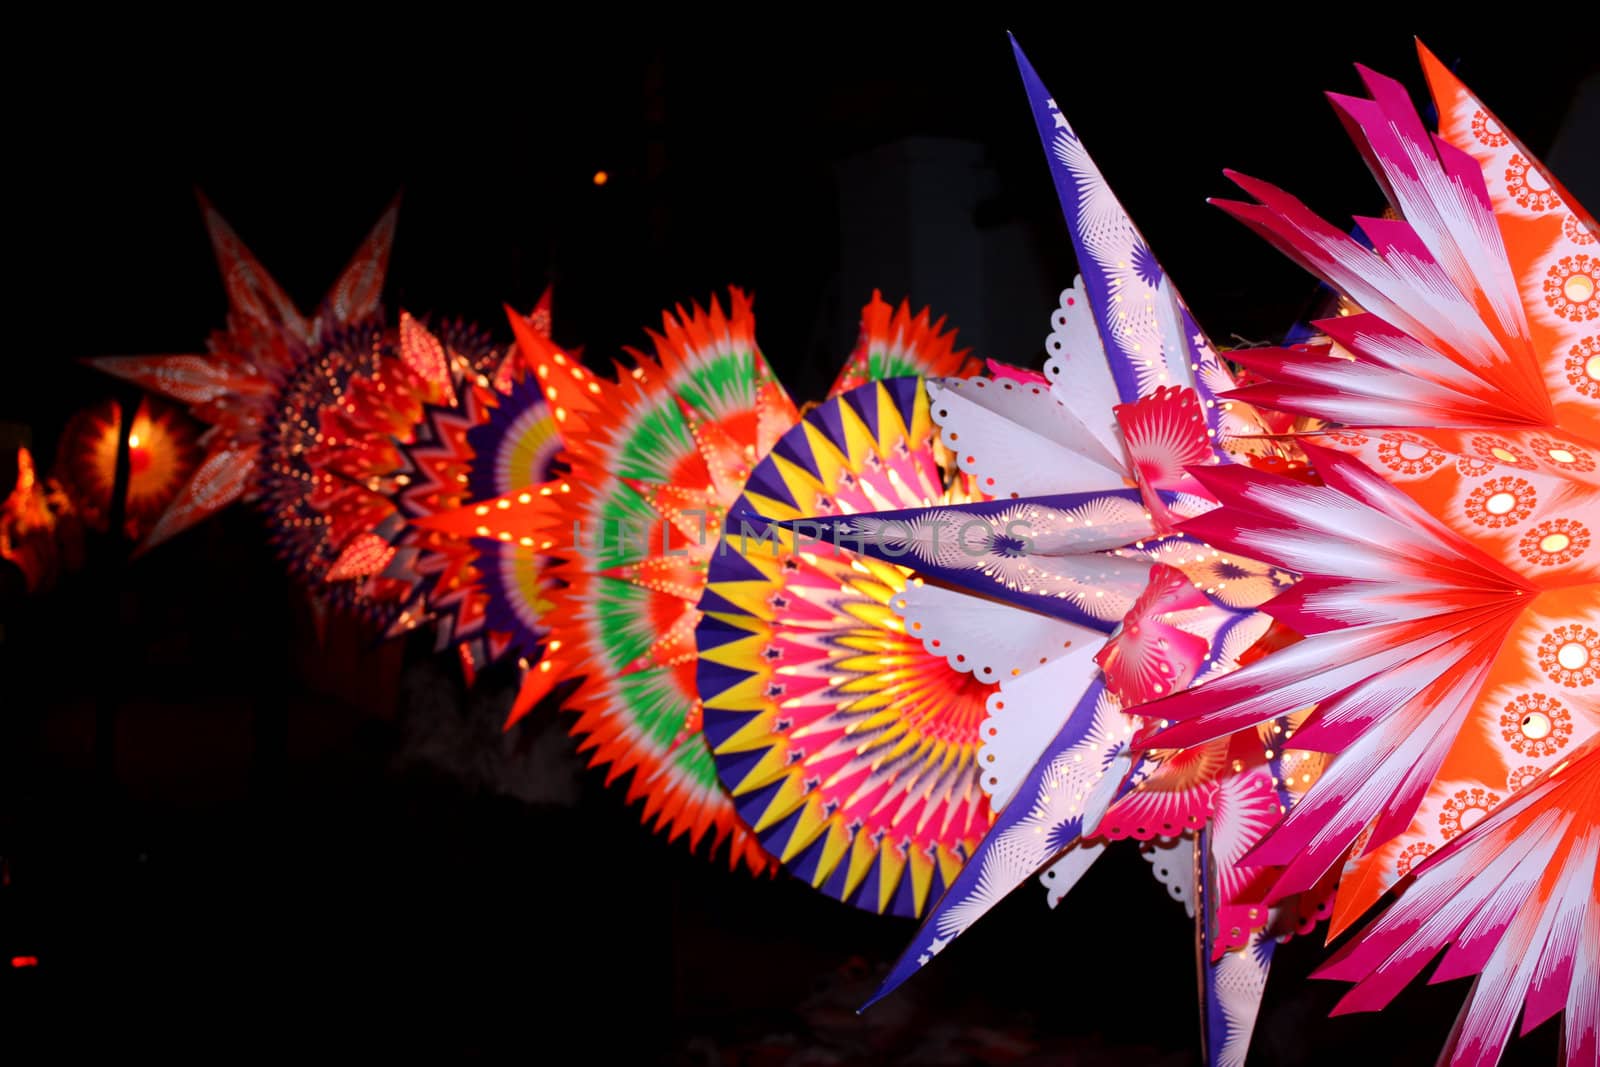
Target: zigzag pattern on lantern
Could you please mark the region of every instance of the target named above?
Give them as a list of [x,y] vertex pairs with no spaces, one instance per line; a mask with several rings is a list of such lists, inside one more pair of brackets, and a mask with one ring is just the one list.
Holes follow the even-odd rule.
[[478,552],[469,540],[427,527],[430,517],[461,507],[471,496],[469,478],[477,457],[472,444],[472,431],[488,421],[502,398],[499,390],[511,391],[520,375],[520,359],[514,347],[494,366],[478,366],[460,352],[480,347],[460,344],[453,335],[470,332],[462,324],[448,324],[438,338],[406,316],[402,318],[402,351],[410,365],[432,364],[448,390],[440,390],[449,404],[426,403],[414,428],[396,441],[400,466],[384,478],[398,518],[379,525],[388,554],[382,561],[383,576],[404,581],[411,591],[389,630],[390,637],[430,622],[435,627],[438,648],[455,647],[470,685],[479,666],[500,657],[512,644],[510,636],[488,628],[490,599],[476,567]]
[[[514,344],[493,360],[474,359],[471,354],[487,350],[476,330],[459,323],[445,323],[436,336],[406,316],[402,318],[402,356],[411,367],[434,365],[449,404],[429,403],[407,437],[396,440],[403,466],[384,479],[400,520],[385,523],[393,548],[383,575],[407,582],[412,593],[390,629],[391,636],[431,622],[437,630],[438,647],[455,647],[470,685],[478,668],[517,648],[524,655],[536,654],[542,635],[534,626],[506,625],[506,621],[544,608],[537,592],[548,584],[541,556],[525,556],[516,572],[536,594],[529,599],[510,601],[525,585],[502,588],[495,573],[501,558],[496,548],[472,540],[473,530],[438,521],[477,497],[492,497],[510,487],[540,482],[552,475],[559,444],[553,415],[528,370],[523,345]],[[514,331],[525,328],[548,339],[551,297],[548,289],[529,316],[505,309]]]

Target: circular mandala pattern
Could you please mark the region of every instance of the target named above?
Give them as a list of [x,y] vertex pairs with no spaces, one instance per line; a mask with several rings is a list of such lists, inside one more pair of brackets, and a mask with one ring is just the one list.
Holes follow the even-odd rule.
[[1591,321],[1600,316],[1600,280],[1600,262],[1582,253],[1563,257],[1547,271],[1544,287],[1546,303],[1556,314],[1573,322]]
[[[939,898],[991,824],[989,801],[982,788],[981,728],[993,687],[924,644],[889,606],[911,580],[903,569],[824,541],[806,541],[779,524],[771,541],[729,534],[708,561],[704,616],[698,621],[698,690],[705,703],[704,734],[718,774],[742,817],[772,856],[821,892],[866,910],[916,917]],[[938,440],[921,379],[894,378],[854,388],[808,412],[749,474],[744,495],[729,512],[739,521],[758,514],[780,521],[945,503],[955,465]]]
[[1509,142],[1509,138],[1494,119],[1485,111],[1480,109],[1475,112],[1471,121],[1471,128],[1475,138],[1486,147],[1497,148],[1506,146]]
[[1398,877],[1405,877],[1419,863],[1436,850],[1436,846],[1428,842],[1417,842],[1410,845],[1402,852],[1397,861],[1396,871]]
[[1500,719],[1502,736],[1512,749],[1525,757],[1544,758],[1555,754],[1567,745],[1572,733],[1572,716],[1561,702],[1543,693],[1529,693],[1516,698],[1506,705]]
[[1487,480],[1474,489],[1466,501],[1465,508],[1468,517],[1477,525],[1495,529],[1510,527],[1527,519],[1537,503],[1537,494],[1532,484],[1523,478],[1506,476]]
[[1514,154],[1508,163],[1505,175],[1507,191],[1522,207],[1535,212],[1543,212],[1562,205],[1560,199],[1536,167],[1520,154]]
[[1475,787],[1457,791],[1445,804],[1439,819],[1440,830],[1447,841],[1473,826],[1489,813],[1503,799],[1497,792]]
[[1565,365],[1567,379],[1581,394],[1592,399],[1600,399],[1600,337],[1592,335],[1579,340],[1569,352]]
[[1488,434],[1477,434],[1470,440],[1470,447],[1483,459],[1495,464],[1511,466],[1526,470],[1537,470],[1537,465],[1521,447],[1506,439]]
[[1415,435],[1402,433],[1385,433],[1378,446],[1378,458],[1389,470],[1405,475],[1425,475],[1435,470],[1446,462],[1446,454]]
[[1574,623],[1557,627],[1541,640],[1538,651],[1539,666],[1553,682],[1569,688],[1587,687],[1600,678],[1600,630]]
[[1539,523],[1524,534],[1519,543],[1519,551],[1523,559],[1534,564],[1545,566],[1565,564],[1579,557],[1588,547],[1591,541],[1590,531],[1582,522],[1568,518],[1556,518]]
[[1596,243],[1596,237],[1583,225],[1575,214],[1569,214],[1563,222],[1563,234],[1570,241],[1579,246],[1586,246]]
[[1542,772],[1541,768],[1531,765],[1524,765],[1514,769],[1508,774],[1507,785],[1508,790],[1514,793],[1525,788],[1538,778]]
[[1564,470],[1586,473],[1595,470],[1596,461],[1589,451],[1573,443],[1540,437],[1533,440],[1530,445],[1542,458]]

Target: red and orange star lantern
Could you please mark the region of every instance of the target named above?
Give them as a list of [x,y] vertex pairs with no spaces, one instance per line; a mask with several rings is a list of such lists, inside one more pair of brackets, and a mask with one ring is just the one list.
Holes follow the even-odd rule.
[[385,535],[401,521],[392,496],[404,465],[403,450],[412,443],[429,407],[453,406],[462,387],[486,390],[508,354],[479,330],[449,322],[434,331],[404,312],[397,331],[386,330],[377,319],[322,333],[316,352],[288,381],[261,442],[260,494],[274,541],[290,564],[292,572],[332,602],[388,627],[405,608],[415,585],[412,575],[388,573],[395,551]]
[[[543,610],[544,566],[538,556],[506,562],[494,548],[474,541],[472,532],[439,527],[434,520],[478,498],[493,498],[513,489],[539,484],[553,475],[560,441],[554,414],[544,402],[542,388],[526,371],[524,353],[530,345],[549,346],[550,302],[548,291],[529,316],[506,308],[515,333],[531,336],[513,345],[493,374],[469,373],[471,361],[445,356],[460,372],[449,404],[429,403],[407,439],[399,443],[402,465],[388,480],[402,524],[392,539],[394,547],[385,564],[388,576],[410,576],[414,592],[391,629],[401,633],[427,622],[437,629],[439,647],[456,647],[470,685],[478,667],[516,648],[523,658],[536,655],[544,634],[537,615]],[[532,614],[496,602],[483,582],[482,568],[498,568],[503,561],[518,570],[516,588],[528,588]],[[465,327],[457,325],[440,336],[444,352],[459,352],[464,347],[455,339]]]
[[147,532],[140,549],[151,548],[237,500],[260,496],[257,479],[262,442],[291,379],[311,360],[328,332],[355,324],[376,315],[393,238],[396,208],[391,204],[329,291],[317,314],[305,317],[209,203],[202,201],[205,221],[228,295],[227,325],[212,335],[205,354],[109,357],[92,360],[94,366],[187,406],[191,414],[210,428],[201,436],[202,458],[177,496]]

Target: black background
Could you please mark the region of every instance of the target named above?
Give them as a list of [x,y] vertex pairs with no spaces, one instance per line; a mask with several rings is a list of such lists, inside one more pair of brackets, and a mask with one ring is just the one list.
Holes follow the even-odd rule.
[[[797,398],[819,397],[842,355],[832,340],[868,294],[837,293],[839,159],[912,134],[980,141],[999,180],[985,220],[1024,219],[1052,287],[1070,279],[1071,253],[1003,31],[1011,28],[1212,335],[1271,338],[1305,309],[1309,280],[1202,200],[1229,192],[1224,165],[1280,182],[1334,220],[1377,209],[1377,192],[1319,91],[1355,91],[1357,59],[1422,89],[1409,35],[1418,31],[1536,152],[1548,149],[1588,75],[1588,134],[1568,133],[1552,165],[1579,197],[1596,202],[1592,43],[1583,33],[1297,9],[1295,26],[1222,10],[1184,26],[1128,4],[1075,16],[863,19],[795,8],[641,23],[625,11],[469,21],[416,10],[361,26],[263,8],[237,24],[91,21],[12,42],[31,62],[8,71],[10,338],[0,385],[0,419],[26,425],[44,462],[65,416],[117,388],[74,361],[96,354],[198,350],[224,307],[192,190],[202,188],[302,307],[311,308],[394,192],[404,193],[387,306],[470,316],[504,333],[500,302],[526,306],[552,281],[558,339],[609,359],[667,306],[737,283],[755,291],[761,345]],[[237,508],[124,569],[117,544],[95,543],[90,566],[45,598],[25,601],[7,573],[0,658],[0,957],[38,955],[38,969],[0,971],[0,1044],[214,1056],[257,1050],[704,1063],[817,1062],[1190,1062],[1196,1033],[1190,926],[1129,849],[1115,850],[1053,914],[1032,887],[1017,894],[897,997],[860,1020],[848,1013],[910,934],[908,924],[856,913],[786,881],[756,881],[649,835],[598,773],[584,771],[553,714],[503,739],[494,728],[510,690],[501,675],[468,698],[445,661],[417,642],[374,649],[340,626],[321,648],[247,509]],[[1323,1018],[1343,987],[1303,980],[1322,952],[1312,938],[1286,946],[1266,995],[1254,1062],[1423,1061],[1442,1044],[1465,984],[1410,989],[1381,1017]],[[94,760],[96,713],[116,720],[110,774]],[[1555,1032],[1548,1024],[1512,1052],[1549,1063]]]

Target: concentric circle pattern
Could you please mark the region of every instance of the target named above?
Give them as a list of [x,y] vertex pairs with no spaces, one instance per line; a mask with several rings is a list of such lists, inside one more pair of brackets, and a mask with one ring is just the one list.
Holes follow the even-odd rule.
[[920,378],[899,378],[860,386],[812,410],[753,471],[710,566],[698,635],[703,724],[723,784],[764,848],[796,875],[829,895],[867,910],[918,916],[952,879],[992,821],[981,783],[979,731],[993,686],[958,670],[907,630],[891,603],[912,579],[902,567],[806,535],[802,518],[930,506],[971,498],[951,458],[938,443]]

